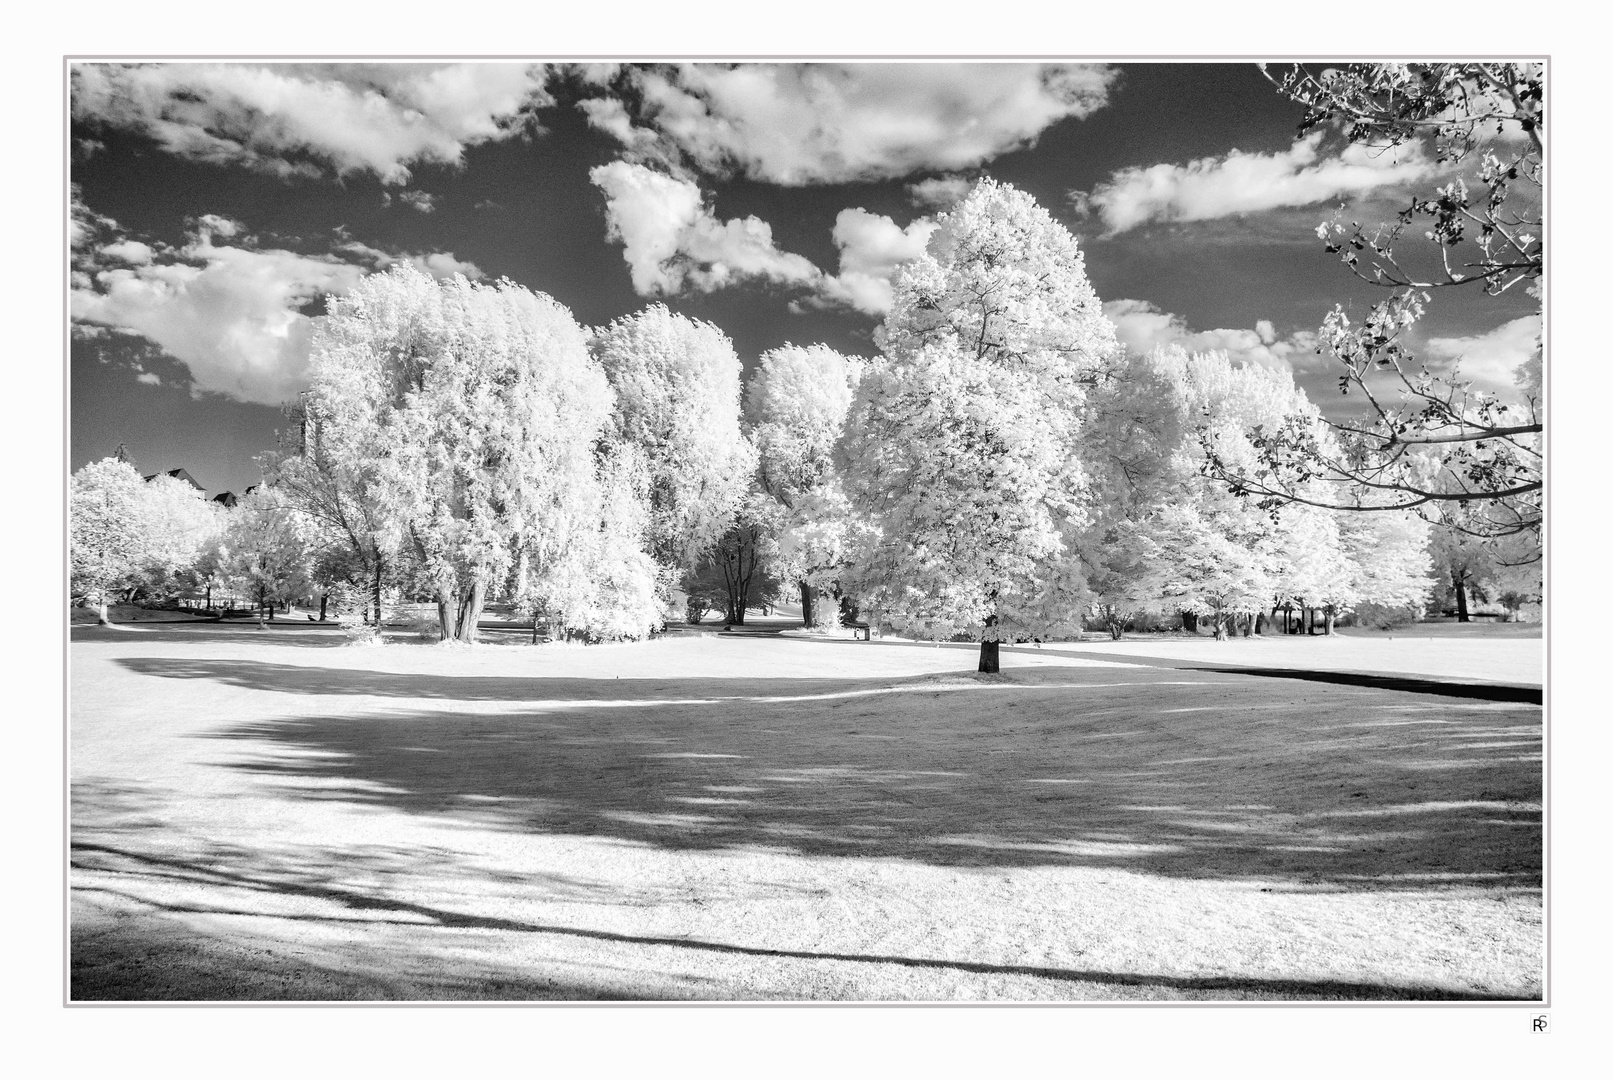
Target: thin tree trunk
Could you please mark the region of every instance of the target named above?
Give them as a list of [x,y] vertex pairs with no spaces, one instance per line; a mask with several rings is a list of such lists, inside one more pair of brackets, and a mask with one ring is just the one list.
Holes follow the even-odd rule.
[[1334,624],[1336,616],[1336,608],[1332,605],[1328,605],[1324,610],[1324,636],[1331,636],[1334,631]]
[[452,620],[454,616],[451,595],[445,589],[439,589],[436,601],[439,619],[439,629],[440,641],[453,640],[457,635],[457,627]]
[[807,581],[803,580],[799,583],[803,622],[803,627],[812,628],[817,626],[815,605],[814,600],[815,590]]
[[111,625],[111,621],[108,613],[109,604],[103,592],[96,607],[97,615],[97,620],[99,625]]
[[318,619],[319,622],[325,622],[327,617],[327,613],[328,593],[322,593],[320,600],[320,609]]
[[382,613],[382,599],[383,561],[378,551],[375,557],[375,565],[372,583],[372,590],[371,601],[374,607],[375,627],[377,634],[381,633],[383,624]]
[[1465,582],[1465,578],[1456,578],[1455,583],[1455,590],[1457,603],[1458,621],[1465,624],[1470,621]]

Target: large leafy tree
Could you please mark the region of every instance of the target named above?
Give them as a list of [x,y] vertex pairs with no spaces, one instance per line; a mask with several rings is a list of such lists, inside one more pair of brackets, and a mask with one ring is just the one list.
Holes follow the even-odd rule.
[[[375,553],[377,574],[390,544],[405,543],[437,597],[442,637],[472,642],[483,604],[522,558],[528,572],[544,573],[559,563],[579,536],[595,529],[600,445],[610,417],[612,393],[576,322],[561,304],[506,281],[486,286],[458,277],[442,283],[406,266],[367,279],[335,300],[314,345],[307,410],[314,427],[310,467],[305,490],[321,493],[331,510],[344,495],[354,505],[349,532]],[[321,452],[340,464],[328,471],[317,465]]]
[[779,573],[792,580],[800,595],[804,625],[810,627],[833,621],[832,610],[826,619],[817,601],[846,568],[849,535],[854,526],[850,504],[845,495],[836,456],[863,362],[844,356],[823,345],[802,347],[789,344],[763,354],[745,386],[745,422],[758,456],[757,485],[782,508],[778,539]]
[[1392,293],[1355,322],[1339,306],[1328,316],[1320,331],[1321,350],[1334,359],[1341,389],[1364,403],[1360,416],[1335,422],[1335,440],[1319,440],[1300,427],[1280,426],[1262,432],[1262,460],[1249,470],[1217,465],[1236,488],[1273,501],[1299,501],[1356,511],[1411,510],[1458,532],[1485,539],[1527,534],[1538,540],[1542,517],[1544,423],[1540,347],[1519,371],[1515,393],[1498,393],[1476,387],[1457,370],[1431,367],[1419,359],[1407,339],[1438,291],[1460,288],[1499,297],[1521,290],[1540,302],[1544,260],[1544,69],[1539,63],[1350,64],[1314,71],[1302,65],[1267,72],[1279,89],[1307,108],[1299,130],[1334,129],[1354,143],[1385,149],[1411,143],[1429,147],[1449,182],[1413,198],[1393,224],[1373,225],[1334,219],[1317,229],[1324,243],[1357,277]]
[[610,423],[614,439],[642,450],[647,470],[650,511],[648,534],[652,554],[664,571],[664,584],[694,568],[728,530],[754,473],[755,453],[740,428],[740,363],[729,337],[712,324],[677,315],[659,303],[595,332],[592,348],[616,395]]
[[1071,235],[1026,193],[986,178],[940,222],[926,253],[898,271],[891,311],[877,336],[883,353],[862,379],[848,436],[851,501],[880,531],[872,563],[886,568],[883,605],[894,620],[920,634],[943,636],[965,631],[981,641],[980,671],[996,671],[1000,640],[1055,633],[1077,626],[1084,593],[1071,551],[1074,530],[1082,524],[1087,475],[1080,460],[1079,434],[1089,389],[1118,351],[1114,333],[1084,272],[1084,259]]

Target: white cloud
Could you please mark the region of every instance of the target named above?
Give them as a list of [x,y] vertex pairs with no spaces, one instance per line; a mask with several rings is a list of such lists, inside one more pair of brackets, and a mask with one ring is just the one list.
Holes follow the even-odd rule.
[[150,263],[154,257],[154,251],[151,246],[139,241],[125,240],[106,245],[99,249],[101,254],[126,263],[140,265]]
[[466,147],[512,135],[525,111],[553,103],[544,88],[548,73],[542,66],[521,64],[395,64],[299,65],[161,63],[157,64],[75,64],[72,69],[72,116],[144,133],[173,155],[222,164],[239,164],[284,175],[321,175],[321,162],[341,174],[370,171],[391,185],[408,182],[410,162],[459,163]]
[[722,222],[705,206],[698,185],[623,160],[592,168],[589,179],[606,194],[609,238],[621,241],[635,291],[641,295],[674,294],[688,285],[706,292],[748,279],[761,278],[785,284],[812,284],[822,277],[821,271],[804,257],[779,250],[773,241],[770,224],[754,216]]
[[384,270],[398,263],[407,263],[441,280],[459,273],[472,280],[479,280],[485,276],[484,272],[471,261],[457,259],[452,252],[395,254],[349,239],[336,247],[337,251],[369,263],[375,270]]
[[892,280],[899,265],[922,254],[938,223],[928,218],[919,218],[903,229],[890,218],[856,208],[842,210],[837,216],[832,236],[840,251],[840,271],[838,276],[825,278],[820,285],[823,300],[849,305],[869,315],[882,315],[890,310],[893,295]]
[[1071,192],[1077,206],[1100,217],[1110,236],[1152,221],[1197,221],[1282,208],[1309,206],[1340,197],[1358,197],[1383,188],[1407,184],[1432,174],[1439,166],[1425,157],[1420,145],[1412,142],[1386,151],[1352,144],[1336,155],[1321,155],[1322,131],[1297,140],[1288,150],[1269,154],[1251,154],[1234,150],[1222,157],[1197,159],[1184,165],[1164,164],[1120,170],[1089,193]]
[[[368,268],[334,255],[312,256],[225,242],[246,235],[242,223],[204,214],[182,248],[155,250],[145,243],[119,238],[85,253],[85,269],[74,277],[69,303],[74,322],[112,328],[144,337],[187,366],[196,391],[218,393],[249,403],[279,404],[306,388],[306,366],[315,322],[300,309],[325,295],[343,293],[367,273],[405,260],[443,278],[457,272],[480,278],[481,270],[446,253],[394,255],[351,240],[336,249],[339,255],[362,260]],[[117,254],[144,248],[153,257],[139,262]]]
[[1519,367],[1532,356],[1540,341],[1542,321],[1538,314],[1514,319],[1484,334],[1460,337],[1432,337],[1426,342],[1425,351],[1435,363],[1430,365],[1454,368],[1460,381],[1472,381],[1479,390],[1512,395],[1516,390]]
[[[435,196],[422,190],[406,190],[398,193],[396,197],[399,202],[421,213],[430,214],[435,208]],[[393,197],[389,193],[384,193],[384,198],[389,205]]]
[[161,379],[155,372],[145,371],[138,375],[136,381],[143,384],[152,385],[161,385]]
[[1132,299],[1120,299],[1104,303],[1104,313],[1115,326],[1118,339],[1133,353],[1145,354],[1160,346],[1177,345],[1190,352],[1225,351],[1234,361],[1287,371],[1303,371],[1317,365],[1315,331],[1299,331],[1286,337],[1278,337],[1271,320],[1259,319],[1252,329],[1224,328],[1201,331],[1193,331],[1180,316],[1162,311],[1150,302]]
[[1033,142],[1049,125],[1068,117],[1084,117],[1104,106],[1117,70],[1104,65],[954,64],[817,64],[682,65],[675,68],[630,68],[622,71],[640,105],[636,124],[623,103],[584,106],[592,124],[615,135],[633,152],[655,152],[669,160],[683,159],[713,174],[737,173],[785,186],[901,177],[919,170],[964,170]]
[[907,189],[915,204],[924,207],[940,210],[948,210],[967,196],[974,182],[962,175],[938,176],[907,185]]

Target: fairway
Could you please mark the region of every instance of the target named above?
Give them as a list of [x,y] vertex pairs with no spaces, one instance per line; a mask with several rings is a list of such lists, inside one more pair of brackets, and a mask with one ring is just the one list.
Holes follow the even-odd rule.
[[[1293,674],[1298,650],[1349,647],[1352,672],[1378,647],[1406,658],[1414,642],[1239,641],[1193,644],[1215,663],[1133,642],[1004,649],[1001,676],[975,676],[971,648],[711,634],[607,646],[350,647],[335,629],[148,625],[122,631],[75,626],[71,648],[72,992],[73,999],[708,999],[967,1000],[1540,998],[1542,988],[1541,715],[1537,693],[1401,665],[1399,681]],[[1493,670],[1526,670],[1539,639],[1465,642]]]

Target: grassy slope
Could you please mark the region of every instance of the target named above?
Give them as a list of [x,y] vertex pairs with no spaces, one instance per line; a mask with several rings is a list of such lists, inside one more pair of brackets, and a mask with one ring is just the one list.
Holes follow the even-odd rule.
[[[1005,650],[1002,678],[973,677],[969,650],[776,638],[700,638],[595,648],[343,648],[330,629],[208,626],[73,631],[73,995],[78,998],[773,998],[960,999],[1535,997],[1540,993],[1540,709],[1532,704],[1100,661],[1046,651]],[[1497,665],[1517,642],[1489,642]]]

